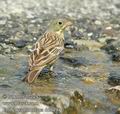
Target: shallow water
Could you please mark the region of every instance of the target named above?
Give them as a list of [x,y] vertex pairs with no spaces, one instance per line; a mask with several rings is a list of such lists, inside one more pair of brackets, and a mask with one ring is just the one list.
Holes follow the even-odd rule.
[[[113,114],[113,113],[120,104],[111,102],[111,101],[107,96],[105,92],[105,90],[109,88],[110,86],[107,82],[107,80],[110,74],[110,72],[115,71],[119,73],[120,64],[118,63],[114,63],[110,62],[110,57],[102,51],[89,51],[77,52],[73,52],[64,54],[61,59],[58,60],[54,66],[54,73],[50,73],[45,70],[41,73],[38,79],[34,83],[30,85],[23,82],[21,80],[27,73],[27,65],[28,65],[27,61],[27,57],[28,56],[23,53],[21,53],[14,55],[14,59],[10,59],[10,57],[2,56],[0,56],[0,63],[1,61],[0,68],[0,79],[1,77],[0,86],[0,93],[1,95],[8,94],[13,94],[13,92],[18,95],[25,94],[30,94],[28,95],[36,94],[44,96],[45,95],[51,96],[51,95],[55,96],[53,95],[61,96],[59,95],[67,96],[73,91],[77,90],[83,93],[86,100],[86,106],[90,112],[90,114],[92,113],[97,114]],[[76,61],[77,66],[67,61],[67,59],[62,59],[64,58],[71,58],[69,59],[77,58]],[[80,62],[79,61],[79,57],[84,58],[84,61]],[[84,108],[82,112],[86,111],[86,107],[84,111]],[[104,113],[99,113],[102,111]]]
[[[27,96],[32,95],[41,96],[36,99],[27,99],[28,101],[38,103],[34,107],[44,108],[51,107],[60,110],[57,114],[115,114],[120,106],[120,64],[120,51],[119,47],[120,41],[119,42],[120,34],[120,0],[72,0],[58,0],[57,2],[54,0],[0,0],[0,67],[0,114],[2,113],[3,107],[12,107],[12,109],[19,107],[19,103],[16,105],[12,104],[12,106],[10,105],[10,101],[15,101],[16,103],[18,99],[14,99],[9,97],[15,97],[27,95]],[[67,45],[69,49],[65,49],[65,54],[61,56],[59,60],[55,63],[54,68],[54,72],[51,73],[46,69],[41,73],[38,79],[34,83],[30,85],[26,83],[21,81],[28,71],[28,61],[27,63],[28,52],[31,52],[32,46],[36,41],[44,32],[47,28],[47,24],[53,19],[57,17],[67,17],[75,21],[74,25],[66,32],[65,37]],[[13,111],[5,112],[2,114],[24,114],[21,112],[17,112]],[[20,102],[27,100],[21,97]],[[8,106],[3,103],[8,100]],[[46,112],[43,114],[53,114],[52,111],[50,113]],[[24,113],[27,114],[37,114],[35,113]],[[69,42],[66,40],[72,40]],[[112,62],[114,61],[119,61],[119,62]],[[119,87],[116,88],[117,84]]]

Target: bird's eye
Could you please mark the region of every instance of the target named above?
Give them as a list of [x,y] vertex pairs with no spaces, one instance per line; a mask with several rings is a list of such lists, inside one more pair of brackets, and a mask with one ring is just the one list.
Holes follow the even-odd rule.
[[62,22],[58,22],[60,26],[61,24],[62,26]]

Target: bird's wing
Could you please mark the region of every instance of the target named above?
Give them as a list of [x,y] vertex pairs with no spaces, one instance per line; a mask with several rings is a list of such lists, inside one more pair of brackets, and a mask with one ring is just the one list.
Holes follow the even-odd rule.
[[36,42],[34,50],[30,56],[30,60],[29,61],[30,65],[30,69],[37,69],[38,67],[42,67],[47,65],[48,64],[49,64],[57,58],[60,53],[63,49],[63,40],[59,38],[59,36],[55,33],[51,33],[52,32],[48,33],[45,33],[41,39]]

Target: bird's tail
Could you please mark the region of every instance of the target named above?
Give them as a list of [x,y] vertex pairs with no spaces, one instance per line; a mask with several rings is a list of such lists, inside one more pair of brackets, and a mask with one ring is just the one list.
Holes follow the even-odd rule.
[[30,70],[26,77],[22,80],[25,81],[29,83],[32,83],[39,75],[43,68],[42,66],[42,68],[33,70]]

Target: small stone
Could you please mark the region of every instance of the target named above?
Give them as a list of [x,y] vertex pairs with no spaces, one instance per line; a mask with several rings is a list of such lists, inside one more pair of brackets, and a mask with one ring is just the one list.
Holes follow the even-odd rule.
[[0,44],[2,48],[7,49],[8,46],[4,43],[2,43]]
[[0,35],[0,42],[2,43],[6,42],[5,41],[8,37],[5,35]]
[[120,109],[119,107],[116,113],[116,114],[120,114]]
[[15,47],[22,48],[26,46],[27,42],[28,41],[23,40],[19,40],[14,43]]
[[95,83],[95,79],[92,77],[85,77],[81,79],[87,84],[91,84]]
[[95,22],[96,25],[102,25],[101,21],[97,20]]
[[83,35],[80,29],[79,31],[77,27],[72,27],[70,28],[71,36],[74,37],[78,38],[78,39],[83,37]]
[[35,37],[32,39],[35,41],[38,39]]
[[115,31],[116,30],[112,29],[112,27],[106,27],[103,32],[103,34],[109,36],[113,37],[115,35]]
[[12,47],[13,52],[14,51],[17,51],[19,49],[15,47]]
[[10,47],[4,50],[6,51],[3,51],[7,54],[11,52],[11,48]]
[[0,77],[0,80],[5,80],[5,77]]
[[28,16],[25,16],[29,19],[35,18],[34,17],[34,16],[33,12],[29,11],[27,11],[26,14]]
[[0,25],[5,25],[7,21],[7,18],[5,17],[0,17]]
[[117,51],[112,54],[112,59],[113,61],[117,61],[120,62],[120,52]]
[[94,33],[88,33],[88,35],[90,38],[93,34]]
[[84,96],[82,92],[78,91],[74,91],[74,96],[78,99],[80,99],[83,103],[84,99],[83,101],[84,97]]
[[119,72],[112,72],[111,74],[110,72],[110,77],[108,79],[108,84],[115,86],[116,85],[120,85],[120,77]]
[[26,46],[28,52],[31,52],[29,53],[33,52],[33,46],[29,45]]
[[100,50],[101,47],[103,47],[103,43],[102,45],[101,43],[94,40],[85,40],[79,39],[81,40],[74,40],[74,43],[78,45],[76,46],[84,46],[88,48],[88,49],[92,51],[99,50]]
[[112,94],[116,94],[116,96],[120,97],[120,86],[116,86],[112,87],[106,90]]
[[114,28],[119,30],[120,29],[120,25],[118,24],[116,24],[115,26],[114,24]]
[[60,60],[61,58],[64,62],[65,63],[71,65],[75,67],[80,66],[86,66],[86,64],[89,64],[89,61],[82,57],[75,57],[77,58],[73,57],[75,58],[69,57],[71,58],[67,57],[60,57]]
[[102,38],[98,39],[99,42],[102,43],[106,43],[106,38]]
[[110,26],[105,28],[107,30],[111,30],[113,28]]
[[112,58],[113,61],[115,61],[119,62],[120,60],[120,40],[110,40],[106,42],[109,43],[101,48],[105,49],[108,53],[109,54],[110,54]]
[[120,86],[115,86],[113,87],[112,87],[106,90],[106,94],[107,94],[109,98],[113,103],[120,104]]
[[76,44],[75,43],[71,41],[68,41],[64,44],[65,48],[70,49],[72,49],[76,47]]
[[72,34],[72,37],[80,38],[84,36],[83,35],[82,33],[78,31],[74,31]]

